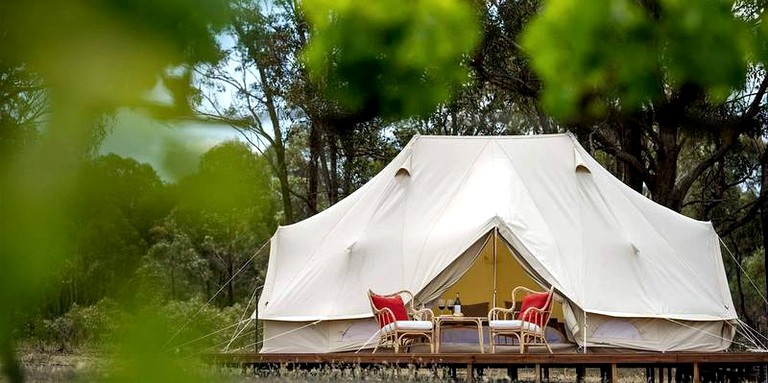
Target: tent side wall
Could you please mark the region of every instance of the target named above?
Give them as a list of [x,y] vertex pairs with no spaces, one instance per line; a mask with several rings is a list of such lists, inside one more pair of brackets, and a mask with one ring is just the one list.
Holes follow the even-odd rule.
[[[378,341],[377,336],[378,326],[371,313],[371,318],[316,321],[297,321],[263,320],[263,342],[260,353],[327,353],[332,352],[355,351],[363,347],[372,349]],[[491,234],[485,234],[478,239],[436,277],[416,294],[415,301],[423,303],[432,303],[450,286],[458,281],[475,262],[489,242]]]
[[729,348],[735,333],[735,328],[727,321],[687,321],[656,318],[645,318],[631,317],[621,318],[595,314],[587,314],[585,325],[584,311],[567,304],[563,304],[566,320],[566,332],[569,340],[584,346],[585,327],[587,347],[598,347],[621,348],[652,351],[671,352],[693,351],[698,352],[720,352]]
[[372,317],[364,319],[336,320],[309,322],[298,322],[267,320],[263,321],[263,331],[264,341],[259,353],[325,353],[355,351],[362,347],[373,348],[379,340],[373,336],[377,335],[378,325]]

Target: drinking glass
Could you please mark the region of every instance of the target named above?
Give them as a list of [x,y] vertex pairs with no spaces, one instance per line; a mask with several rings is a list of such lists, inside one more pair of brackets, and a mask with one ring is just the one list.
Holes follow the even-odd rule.
[[440,311],[440,314],[442,314],[442,312],[446,307],[446,303],[445,299],[439,299],[438,302],[438,307]]

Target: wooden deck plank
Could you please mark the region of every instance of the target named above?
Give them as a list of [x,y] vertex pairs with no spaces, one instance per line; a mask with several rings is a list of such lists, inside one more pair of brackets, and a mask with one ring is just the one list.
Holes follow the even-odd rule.
[[389,353],[371,354],[338,353],[318,354],[267,354],[245,353],[223,353],[219,354],[206,354],[204,358],[220,363],[255,364],[253,365],[290,363],[299,364],[392,364],[405,365],[409,364],[424,365],[430,364],[447,365],[471,364],[487,366],[500,365],[533,365],[538,364],[550,366],[563,365],[598,365],[615,364],[620,367],[663,364],[728,364],[753,365],[768,364],[768,353],[662,353],[600,354],[495,354],[451,353],[434,354],[424,353],[398,354]]

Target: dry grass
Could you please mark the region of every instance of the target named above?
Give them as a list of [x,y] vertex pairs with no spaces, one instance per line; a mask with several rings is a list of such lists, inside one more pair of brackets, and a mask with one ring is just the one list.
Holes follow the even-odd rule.
[[[20,350],[19,355],[20,360],[24,368],[26,382],[55,382],[88,381],[98,380],[105,370],[105,365],[104,358],[99,357],[89,353],[80,353],[76,354],[49,352],[43,352],[31,350]],[[2,377],[0,380],[5,381]]]

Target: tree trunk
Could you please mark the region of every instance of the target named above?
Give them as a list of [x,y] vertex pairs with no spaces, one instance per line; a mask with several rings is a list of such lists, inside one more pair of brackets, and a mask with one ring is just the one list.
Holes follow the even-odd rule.
[[343,196],[348,196],[352,191],[352,173],[354,157],[354,145],[353,140],[350,133],[348,134],[344,134],[341,140],[345,158],[343,169],[344,173],[343,180]]
[[[641,161],[642,161],[642,128],[632,121],[625,121],[625,123],[619,125],[619,140],[621,149]],[[617,161],[618,172],[623,182],[639,193],[643,193],[643,178],[640,171],[625,161]]]
[[[322,168],[322,174],[323,178],[324,190],[327,200],[331,202],[331,179],[328,161],[328,151],[324,143],[321,143],[320,161]],[[328,141],[328,137],[326,135],[325,139],[326,143]]]
[[270,120],[272,124],[274,133],[274,141],[272,149],[274,150],[276,158],[277,174],[280,184],[280,188],[283,205],[283,211],[285,223],[292,223],[294,219],[290,191],[285,154],[284,139],[283,139],[276,107],[274,102],[272,89],[270,88],[265,71],[261,65],[257,65],[265,97],[265,102]]
[[338,202],[338,148],[336,134],[329,138],[330,174],[330,187],[329,204],[331,205]]
[[657,164],[658,168],[654,178],[653,187],[651,190],[653,200],[660,204],[669,208],[677,212],[681,210],[682,201],[676,196],[677,166],[679,153],[678,134],[678,128],[675,126],[659,124],[659,137],[660,147],[658,151]]
[[317,213],[319,181],[319,161],[320,153],[322,150],[322,129],[316,121],[315,123],[311,124],[310,131],[309,142],[310,158],[308,172],[308,191],[307,198],[308,208],[311,213]]
[[746,299],[744,293],[742,282],[742,259],[741,252],[738,246],[738,243],[731,238],[730,242],[735,254],[735,262],[737,263],[737,267],[735,268],[737,283],[737,287],[739,299],[739,307],[742,315],[749,326],[752,327],[752,322],[747,310],[746,305]]
[[557,128],[552,124],[547,116],[537,102],[534,106],[536,114],[539,124],[541,131],[545,134],[552,134],[557,133]]
[[231,306],[234,304],[234,290],[233,286],[234,280],[233,282],[234,268],[234,262],[228,262],[227,269],[228,273],[227,288],[227,295],[228,305]]
[[[768,206],[763,205],[760,210],[760,218],[762,234],[762,239],[764,263],[765,270],[768,274],[768,257],[766,254],[768,247]],[[763,155],[761,166],[761,194],[768,190],[768,162],[766,159],[768,156],[768,152]],[[768,296],[768,276],[766,279],[766,296]],[[768,306],[766,306],[764,311],[768,318]]]

